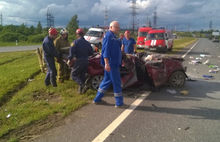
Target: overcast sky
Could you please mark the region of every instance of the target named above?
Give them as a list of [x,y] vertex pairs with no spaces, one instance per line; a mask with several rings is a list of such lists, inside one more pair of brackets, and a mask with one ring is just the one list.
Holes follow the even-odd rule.
[[[46,16],[48,8],[52,13],[54,17],[54,23],[55,27],[66,27],[71,18],[74,14],[78,14],[79,27],[89,27],[99,25],[101,26],[104,25],[105,6],[107,6],[108,23],[114,20],[119,22],[121,28],[126,28],[130,27],[131,17],[131,2],[127,0],[0,0],[0,14],[2,14],[2,19],[3,25],[7,25],[11,24],[16,25],[27,24],[27,26],[31,26],[32,24],[35,28],[40,20],[43,27],[47,26]],[[192,31],[196,30],[199,31],[202,29],[207,31],[210,27],[210,21],[212,21],[212,28],[215,30],[220,30],[220,0],[136,0],[136,13],[137,11],[136,19],[139,20],[139,27],[146,25],[147,21],[147,16],[153,25],[153,13],[156,6],[157,18],[157,26],[166,26],[170,29],[174,29],[188,31],[188,30]]]

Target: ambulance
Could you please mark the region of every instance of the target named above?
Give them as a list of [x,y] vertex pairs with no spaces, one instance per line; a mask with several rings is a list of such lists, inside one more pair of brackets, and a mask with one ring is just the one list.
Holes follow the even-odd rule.
[[137,48],[141,48],[144,49],[145,45],[144,40],[146,37],[149,31],[153,29],[150,27],[140,27],[138,31],[137,44]]
[[161,51],[166,53],[168,51],[172,51],[173,44],[173,40],[172,33],[170,30],[160,29],[156,29],[158,30],[153,30],[149,31],[147,36],[145,40],[145,49],[148,50],[152,51],[156,51],[160,52]]
[[87,40],[90,44],[94,44],[96,46],[100,49],[102,48],[102,45],[104,36],[108,30],[109,29],[99,28],[90,28],[84,36],[85,40]]

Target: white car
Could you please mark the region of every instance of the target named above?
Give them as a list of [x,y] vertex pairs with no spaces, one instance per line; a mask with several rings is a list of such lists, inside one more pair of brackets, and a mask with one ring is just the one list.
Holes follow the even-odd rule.
[[84,37],[85,39],[86,40],[92,44],[93,44],[99,48],[100,49],[102,48],[102,44],[104,36],[107,31],[106,29],[98,28],[90,28],[87,32]]

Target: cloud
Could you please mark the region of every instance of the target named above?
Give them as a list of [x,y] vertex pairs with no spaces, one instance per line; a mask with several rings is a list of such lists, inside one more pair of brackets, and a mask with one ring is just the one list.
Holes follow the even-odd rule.
[[[97,25],[104,25],[105,7],[107,6],[108,23],[114,20],[119,21],[121,28],[130,26],[132,7],[130,0],[113,0],[109,1],[105,0],[67,0],[63,1],[57,0],[33,0],[35,1],[27,0],[0,0],[0,11],[3,17],[3,24],[5,25],[9,24],[20,25],[23,23],[27,22],[29,26],[31,25],[36,26],[39,20],[45,28],[46,24],[47,26],[46,16],[48,9],[52,12],[55,22],[55,26],[60,27],[65,27],[68,23],[72,16],[76,14],[78,15],[79,25],[81,27],[89,27]],[[165,0],[136,0],[136,7],[135,11],[137,12],[136,18],[139,22],[139,26],[146,25],[147,17],[153,24],[153,13],[156,7],[157,17],[157,26],[167,26],[171,28],[178,27],[178,29],[186,30],[190,21],[192,30],[209,29],[209,23],[211,19],[213,23],[213,27],[220,29],[218,24],[220,21],[220,15],[217,14],[220,13],[220,5],[219,0],[209,0],[208,2],[204,0],[185,0],[181,1]]]

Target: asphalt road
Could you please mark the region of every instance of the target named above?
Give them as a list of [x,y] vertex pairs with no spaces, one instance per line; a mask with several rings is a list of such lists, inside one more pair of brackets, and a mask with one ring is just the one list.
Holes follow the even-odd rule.
[[5,47],[0,47],[0,52],[11,52],[20,51],[35,50],[42,45],[29,45],[27,46],[19,46]]
[[[190,78],[197,80],[195,81],[186,81],[185,86],[181,88],[174,88],[167,86],[160,87],[160,92],[138,92],[134,90],[132,91],[124,91],[124,103],[131,105],[127,110],[114,108],[115,101],[112,93],[110,91],[103,99],[109,103],[105,105],[98,105],[90,104],[74,112],[63,120],[64,125],[53,128],[30,140],[36,142],[89,142],[94,141],[117,142],[220,142],[220,73],[213,74],[209,73],[209,66],[202,64],[193,65],[189,63],[201,54],[207,54],[213,57],[202,57],[201,63],[210,60],[211,65],[216,65],[220,67],[220,58],[218,57],[220,54],[220,43],[213,43],[207,39],[199,39],[199,42],[190,50],[191,46],[184,49],[178,53],[181,56],[188,52],[183,63],[184,65],[188,67],[187,74]],[[216,78],[207,80],[203,78],[203,75],[212,75]],[[179,93],[184,90],[190,91],[188,95],[184,96]],[[176,93],[171,93],[166,90],[174,89]]]

